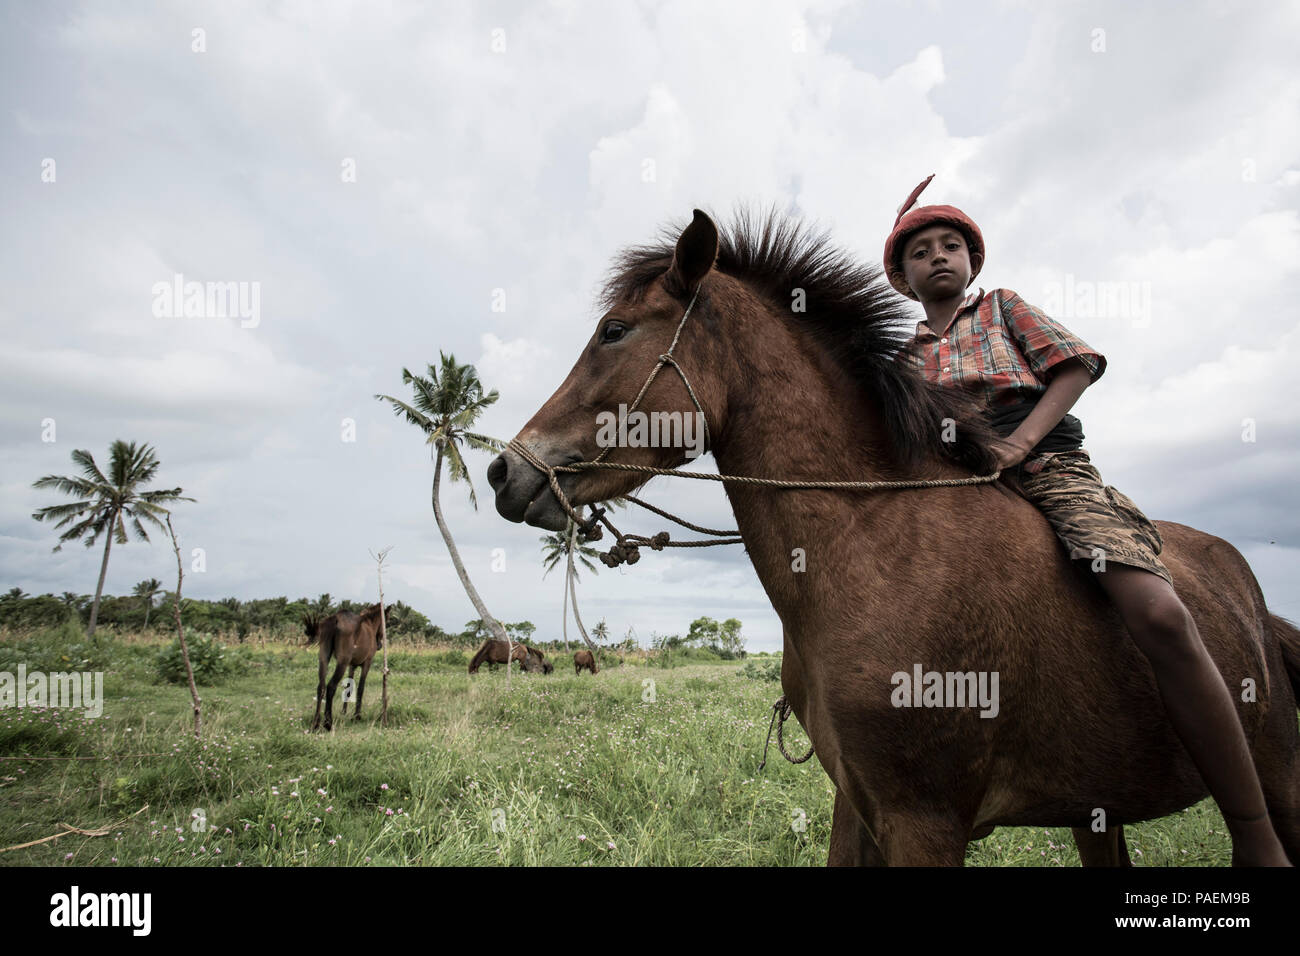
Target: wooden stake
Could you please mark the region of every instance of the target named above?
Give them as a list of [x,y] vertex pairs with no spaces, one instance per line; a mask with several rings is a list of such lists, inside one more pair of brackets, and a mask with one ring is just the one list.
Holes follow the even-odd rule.
[[382,689],[381,726],[386,728],[387,724],[388,702],[388,679],[389,669],[387,659],[386,618],[382,580],[382,567],[387,555],[391,551],[393,546],[388,546],[380,551],[378,555],[370,551],[377,564],[379,595],[381,611],[380,620],[380,637],[382,648]]

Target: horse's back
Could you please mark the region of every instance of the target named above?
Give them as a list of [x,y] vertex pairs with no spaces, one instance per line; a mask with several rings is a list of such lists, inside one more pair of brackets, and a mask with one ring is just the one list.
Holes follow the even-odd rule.
[[[1229,542],[1217,536],[1180,523],[1162,520],[1153,522],[1164,541],[1159,557],[1170,571],[1176,592],[1201,627],[1202,621],[1228,623],[1253,636],[1266,634],[1269,614],[1261,588],[1245,557]],[[1230,642],[1239,645],[1238,634]],[[1224,595],[1231,595],[1234,600],[1224,601]]]

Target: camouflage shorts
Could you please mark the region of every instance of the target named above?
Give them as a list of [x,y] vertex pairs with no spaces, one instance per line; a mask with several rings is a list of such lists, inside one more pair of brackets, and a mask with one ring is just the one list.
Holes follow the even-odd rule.
[[1164,544],[1157,529],[1132,500],[1112,486],[1104,485],[1086,450],[1080,448],[1072,451],[1029,456],[1014,473],[1027,497],[1039,507],[1066,548],[1070,559],[1094,559],[1103,555],[1106,562],[1141,568],[1161,577],[1173,585],[1171,574],[1157,556]]

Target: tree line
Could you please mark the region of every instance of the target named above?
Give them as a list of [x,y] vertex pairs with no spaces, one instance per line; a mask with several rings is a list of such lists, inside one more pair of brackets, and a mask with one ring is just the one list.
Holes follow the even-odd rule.
[[[179,543],[170,526],[170,505],[196,500],[182,494],[183,488],[147,489],[161,465],[152,446],[118,440],[110,446],[108,466],[102,470],[88,450],[71,452],[78,474],[43,476],[32,487],[58,492],[72,500],[38,509],[31,517],[53,524],[59,535],[55,551],[76,540],[91,548],[103,537],[103,551],[95,595],[25,596],[16,588],[0,601],[0,627],[21,628],[78,619],[92,638],[101,623],[134,630],[149,630],[156,597],[175,597],[154,578],[138,583],[130,596],[103,595],[112,544],[126,545],[130,529],[138,540],[149,542],[147,526],[167,530],[179,557]],[[394,637],[441,643],[480,643],[485,637],[526,643],[536,629],[530,622],[504,623],[492,616],[470,579],[442,512],[441,491],[444,470],[450,482],[466,485],[471,504],[477,511],[477,499],[464,454],[466,448],[496,454],[507,443],[473,430],[476,420],[499,397],[496,390],[485,390],[473,367],[440,352],[439,365],[429,364],[423,377],[402,368],[402,382],[413,390],[410,400],[382,393],[372,396],[417,429],[430,449],[433,468],[431,502],[435,522],[462,585],[478,616],[459,631],[446,631],[400,600],[387,605],[387,627]],[[242,641],[256,631],[278,634],[301,629],[303,614],[362,609],[348,600],[334,603],[326,593],[315,600],[281,597],[243,601],[233,597],[214,601],[186,598],[178,602],[186,624],[201,632],[232,634]],[[597,574],[596,551],[579,538],[572,520],[566,530],[541,536],[543,576],[563,561],[566,569],[562,599],[562,642],[569,649],[568,616],[571,609],[581,638],[593,651],[599,646],[630,648],[632,629],[622,643],[608,644],[604,621],[592,629],[593,641],[582,624],[576,602],[579,565]],[[739,621],[702,618],[693,623],[686,637],[672,635],[667,646],[709,648],[722,657],[744,656]],[[615,508],[626,502],[616,499],[603,504]]]

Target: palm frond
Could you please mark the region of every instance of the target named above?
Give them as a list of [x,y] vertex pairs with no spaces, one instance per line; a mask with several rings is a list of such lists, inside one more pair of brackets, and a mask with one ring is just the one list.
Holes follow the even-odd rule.
[[94,501],[86,500],[58,505],[46,506],[33,513],[32,517],[37,521],[58,518],[68,519],[79,515],[96,504]]
[[383,394],[376,394],[374,398],[392,403],[394,414],[400,417],[404,416],[408,424],[412,424],[427,433],[435,427],[435,422],[423,412],[400,399]]
[[444,450],[448,464],[449,474],[452,481],[463,481],[468,485],[469,497],[472,505],[477,511],[477,501],[475,491],[467,468],[457,445],[453,442],[448,442]]
[[95,462],[93,457],[89,451],[79,449],[74,451],[70,454],[74,462],[81,466],[87,480],[91,483],[106,486],[110,484],[108,478],[104,475]]
[[507,446],[508,442],[489,436],[468,432],[463,432],[463,437],[470,446],[477,449],[496,453],[504,451]]
[[64,476],[51,476],[43,477],[34,482],[32,487],[36,489],[50,489],[58,491],[64,494],[80,497],[88,497],[97,495],[110,488],[105,484],[100,484],[83,479]]

